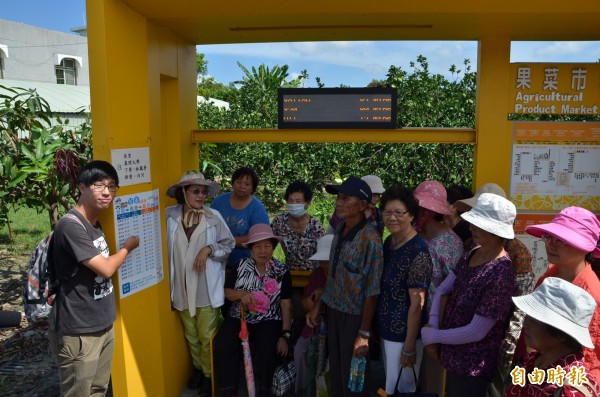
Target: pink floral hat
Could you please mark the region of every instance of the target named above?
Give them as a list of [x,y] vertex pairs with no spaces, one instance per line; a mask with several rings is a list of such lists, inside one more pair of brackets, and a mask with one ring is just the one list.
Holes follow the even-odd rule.
[[260,241],[268,239],[275,239],[278,241],[282,241],[283,239],[282,237],[274,235],[274,234],[271,228],[268,224],[254,224],[249,230],[248,237],[249,237],[248,241],[242,244],[245,248],[250,244]]
[[589,210],[579,207],[574,206],[563,209],[550,223],[530,226],[525,229],[527,233],[536,237],[542,237],[547,234],[552,236],[565,242],[569,245],[586,252],[591,252],[594,257],[600,258],[600,250],[597,246],[600,233],[600,222],[596,216]]
[[414,196],[418,201],[419,206],[430,210],[436,213],[446,215],[451,215],[450,211],[448,207],[447,196],[444,186],[439,181],[428,180],[430,181],[425,181],[418,185],[414,192]]

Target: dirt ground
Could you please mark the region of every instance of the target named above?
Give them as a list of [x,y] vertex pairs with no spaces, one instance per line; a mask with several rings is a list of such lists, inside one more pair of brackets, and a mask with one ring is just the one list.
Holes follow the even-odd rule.
[[[0,329],[0,395],[7,397],[25,396],[30,397],[52,397],[60,395],[56,365],[51,357],[46,336],[47,328],[30,326],[23,315],[20,327]],[[21,293],[26,278],[28,262],[28,256],[14,256],[5,249],[0,248],[0,306],[1,310],[23,311]]]

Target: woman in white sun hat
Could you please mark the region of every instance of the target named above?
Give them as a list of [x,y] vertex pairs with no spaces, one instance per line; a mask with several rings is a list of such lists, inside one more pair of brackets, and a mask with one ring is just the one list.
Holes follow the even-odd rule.
[[224,295],[225,263],[235,244],[235,240],[220,213],[207,207],[205,201],[219,192],[220,187],[218,183],[206,178],[201,172],[193,171],[182,175],[180,180],[169,188],[166,193],[169,197],[175,198],[179,204],[166,208],[168,254],[171,289],[171,304],[180,314],[194,369],[193,374],[187,385],[191,389],[201,389],[201,392],[210,393],[211,380],[210,340],[216,332],[220,323],[220,308],[224,302]]
[[[523,329],[527,345],[536,350],[529,352],[522,367],[515,367],[511,373],[513,385],[507,390],[505,397],[526,397],[533,396],[572,397],[597,396],[600,390],[585,360],[582,347],[594,348],[588,328],[596,307],[596,302],[588,292],[560,278],[548,277],[532,294],[512,298],[516,306],[526,314]],[[530,376],[536,373],[545,375],[538,382],[532,383]],[[558,375],[557,380],[562,380],[564,384],[560,385],[548,378],[554,373]],[[587,379],[577,378],[584,374]],[[557,368],[563,370],[558,373]]]
[[[505,239],[514,239],[513,223],[516,216],[516,208],[510,201],[495,194],[485,193],[480,196],[472,209],[461,216],[471,224],[471,230],[476,247],[462,258],[437,290],[431,308],[429,324],[421,330],[422,339],[430,354],[437,355],[435,344],[441,344],[440,356],[442,365],[447,370],[446,383],[446,397],[482,397],[486,395],[498,363],[500,346],[511,308],[511,293],[515,287],[514,269],[503,245]],[[439,324],[439,305],[442,295],[450,294],[443,324]]]

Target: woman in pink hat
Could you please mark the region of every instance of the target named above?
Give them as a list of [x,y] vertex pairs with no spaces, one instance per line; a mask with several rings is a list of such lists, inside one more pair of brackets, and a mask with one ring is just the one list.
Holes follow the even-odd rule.
[[426,240],[433,263],[433,268],[426,309],[428,313],[436,289],[452,270],[463,254],[464,246],[462,240],[443,220],[445,215],[449,215],[450,211],[448,207],[446,190],[440,182],[431,180],[422,182],[414,191],[414,195],[420,206],[419,214],[415,222],[415,230]]
[[249,229],[248,240],[242,244],[250,250],[251,256],[240,261],[235,272],[227,276],[225,283],[225,296],[232,304],[215,341],[215,348],[219,381],[219,395],[228,397],[238,393],[239,363],[242,358],[242,349],[238,335],[240,331],[240,302],[244,307],[244,312],[251,341],[254,345],[253,367],[259,396],[268,396],[274,371],[278,363],[277,355],[286,356],[291,350],[289,345],[291,321],[291,306],[292,288],[290,272],[287,267],[272,257],[274,249],[282,238],[275,235],[268,224],[256,224]]
[[[433,265],[430,284],[427,293],[426,303],[423,312],[429,313],[432,301],[436,290],[452,270],[463,254],[464,245],[460,237],[444,221],[444,216],[451,214],[448,207],[446,190],[440,182],[430,180],[422,182],[414,191],[414,196],[417,200],[420,208],[418,216],[414,222],[414,228],[427,243]],[[442,386],[443,382],[443,370],[438,361],[424,354],[421,367],[423,375],[421,381],[427,391],[443,394]]]
[[585,359],[596,379],[600,379],[600,283],[589,262],[590,257],[600,258],[600,250],[597,246],[600,235],[600,220],[591,212],[581,207],[569,207],[564,209],[549,223],[527,227],[526,232],[536,237],[540,237],[544,241],[549,265],[548,269],[538,280],[536,287],[542,283],[547,277],[558,277],[570,282],[584,289],[592,295],[597,304],[595,312],[589,327],[589,330],[595,349],[585,348],[584,353]]

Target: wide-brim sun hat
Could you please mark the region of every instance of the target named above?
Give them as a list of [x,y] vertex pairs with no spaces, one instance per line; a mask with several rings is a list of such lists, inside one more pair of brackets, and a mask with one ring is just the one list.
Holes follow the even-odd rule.
[[477,201],[480,195],[484,193],[492,193],[500,196],[506,199],[506,193],[498,184],[494,183],[485,183],[477,189],[473,197],[465,199],[458,200],[458,202],[464,203],[470,207],[473,207]]
[[317,249],[316,253],[309,258],[309,260],[329,260],[332,243],[334,236],[333,234],[326,234],[317,241]]
[[275,236],[271,228],[268,224],[255,224],[249,229],[248,236],[248,241],[242,244],[242,246],[246,247],[250,244],[260,241],[270,239],[275,239],[280,242],[284,239],[279,236]]
[[548,234],[565,242],[571,246],[586,252],[591,252],[594,257],[600,258],[600,250],[597,246],[600,235],[600,222],[596,216],[589,210],[579,207],[568,207],[559,212],[550,223],[529,226],[525,229],[527,233],[536,237],[542,237]]
[[448,205],[446,191],[443,185],[437,181],[429,180],[431,181],[424,181],[418,185],[414,192],[414,196],[417,200],[420,207],[428,209],[436,213],[444,215],[450,215],[451,213]]
[[367,175],[360,178],[368,184],[373,194],[383,194],[385,191],[385,189],[380,178],[378,176],[372,175]]
[[585,290],[565,280],[554,277],[547,277],[537,289],[527,295],[512,298],[515,305],[527,315],[539,321],[558,329],[572,337],[585,347],[594,348],[594,344],[589,333],[589,325],[596,309],[596,303],[593,297]]
[[325,189],[327,193],[333,194],[342,193],[348,195],[357,197],[362,200],[366,200],[369,204],[372,199],[372,192],[368,184],[363,180],[355,176],[350,176],[339,185],[330,184],[326,185]]
[[479,228],[497,236],[508,239],[514,239],[514,232],[513,225],[516,215],[516,208],[514,204],[505,198],[492,193],[482,193],[479,197],[472,209],[460,215],[465,220]]
[[190,171],[181,176],[180,180],[175,184],[169,187],[166,192],[167,196],[174,198],[177,190],[183,187],[191,185],[202,185],[208,187],[207,198],[215,196],[220,190],[220,185],[219,183],[209,179],[206,179],[203,174],[197,171]]

